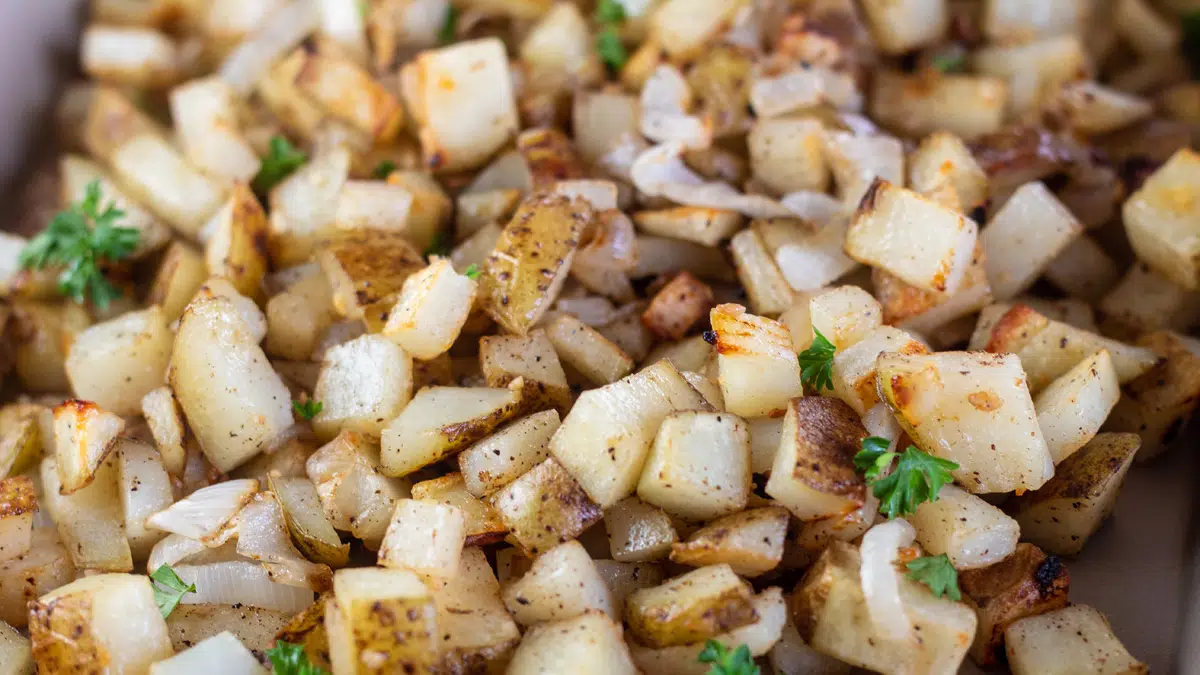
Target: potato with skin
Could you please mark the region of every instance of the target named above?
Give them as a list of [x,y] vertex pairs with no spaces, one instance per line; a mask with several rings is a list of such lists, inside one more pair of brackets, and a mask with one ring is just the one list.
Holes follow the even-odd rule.
[[771,319],[750,314],[740,305],[722,304],[710,311],[710,320],[716,339],[718,379],[728,412],[747,418],[771,415],[786,408],[787,401],[803,393],[800,367],[791,345],[791,336],[786,326]]
[[271,264],[268,248],[268,225],[266,212],[248,185],[237,182],[225,204],[215,212],[203,229],[209,235],[205,244],[205,258],[210,276],[223,277],[231,282],[240,294],[260,301],[263,296],[262,282]]
[[766,493],[802,521],[811,521],[847,513],[862,506],[866,498],[866,486],[854,465],[854,457],[862,448],[862,442],[868,435],[857,414],[842,401],[827,397],[809,396],[790,400],[784,419],[779,446],[765,489]]
[[479,356],[482,373],[489,387],[505,387],[518,377],[524,378],[525,384],[522,395],[533,409],[555,408],[563,415],[569,409],[572,397],[565,373],[552,343],[543,329],[536,329],[523,336],[505,335],[483,336],[479,342]]
[[700,642],[719,634],[754,622],[759,619],[752,602],[753,593],[748,583],[738,577],[728,565],[714,565],[697,569],[671,579],[659,586],[633,592],[626,601],[625,615],[630,631],[639,643],[656,648]]
[[519,477],[549,456],[548,443],[560,424],[559,414],[554,410],[546,410],[514,421],[459,453],[457,460],[466,489],[472,494],[480,498],[488,496]]
[[591,207],[584,200],[573,200],[561,195],[535,194],[525,199],[505,227],[493,251],[488,257],[479,281],[483,307],[506,331],[520,335],[526,334],[556,299],[567,278],[571,263],[584,231],[593,217]]
[[0,564],[21,557],[30,551],[33,543],[32,532],[34,516],[38,509],[38,503],[32,479],[28,476],[14,476],[0,481]]
[[619,610],[614,606],[610,592],[582,544],[573,540],[553,548],[534,560],[529,570],[521,578],[506,585],[502,592],[504,602],[515,621],[524,626],[532,626],[541,623],[569,619],[591,610],[604,612],[615,619]]
[[28,620],[27,604],[43,594],[68,583],[76,578],[76,571],[70,555],[54,527],[38,527],[33,529],[30,550],[20,557],[0,563],[0,620],[18,628],[25,628]]
[[546,334],[558,354],[560,360],[575,369],[590,381],[598,385],[610,384],[629,374],[633,370],[634,360],[619,347],[610,341],[599,332],[570,314],[561,314],[545,325]]
[[425,267],[424,259],[402,233],[389,230],[349,230],[332,236],[325,247],[317,254],[317,259],[328,278],[333,289],[334,306],[341,315],[350,318],[363,318],[381,323],[380,315],[387,311],[401,293],[404,282],[413,274]]
[[762,575],[778,566],[783,557],[789,519],[789,511],[777,505],[754,509],[750,509],[715,520],[693,533],[686,542],[673,544],[670,553],[670,561],[697,567],[722,564],[728,564],[733,571],[742,576],[753,577]]
[[685,270],[678,274],[659,290],[652,299],[641,316],[641,321],[654,335],[663,340],[678,340],[686,336],[690,329],[708,313],[713,303],[712,288]]
[[586,492],[552,456],[534,467],[517,479],[489,497],[488,501],[508,528],[517,545],[527,556],[532,558],[562,543],[575,538],[602,518],[601,508],[589,498]]
[[14,348],[15,372],[27,392],[61,392],[71,390],[71,385],[65,369],[68,347],[75,335],[87,328],[92,321],[82,306],[72,303],[54,305],[46,303],[27,301],[18,301],[13,304],[12,337]]
[[592,611],[571,619],[542,624],[527,631],[509,663],[507,672],[511,675],[549,675],[553,673],[572,672],[581,675],[634,675],[638,673],[622,635],[622,626],[602,612]]
[[1200,400],[1200,356],[1189,348],[1184,338],[1170,332],[1158,331],[1143,336],[1139,341],[1140,346],[1152,348],[1161,360],[1147,372],[1126,384],[1104,427],[1105,431],[1124,431],[1137,433],[1142,438],[1137,457],[1139,461],[1146,461],[1160,454],[1177,436]]
[[0,407],[0,475],[13,476],[24,472],[38,462],[46,449],[51,448],[54,441],[54,421],[52,411],[39,405],[18,403]]
[[331,661],[335,672],[356,673],[429,672],[438,658],[436,607],[430,591],[412,571],[377,568],[339,569],[334,576],[334,598],[326,601],[325,624],[329,639]]
[[1116,675],[1143,675],[1149,672],[1149,668],[1132,656],[1113,633],[1110,625],[1102,613],[1088,605],[1074,605],[1040,615],[1022,619],[1010,625],[1005,631],[1006,651],[1009,663],[1014,675],[1035,675],[1081,672],[1112,673]]
[[467,489],[462,473],[449,473],[440,477],[414,484],[412,488],[413,499],[429,502],[434,502],[459,509],[463,516],[465,537],[464,546],[481,546],[501,541],[507,533],[507,528],[494,509],[485,501],[472,495]]

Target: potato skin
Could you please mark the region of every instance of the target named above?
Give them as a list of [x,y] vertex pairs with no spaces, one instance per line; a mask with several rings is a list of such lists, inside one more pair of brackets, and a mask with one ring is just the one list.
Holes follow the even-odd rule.
[[111,659],[92,634],[89,625],[92,619],[92,599],[89,593],[75,593],[51,599],[44,603],[40,601],[31,602],[29,606],[29,628],[34,658],[42,673],[71,673],[75,675],[104,675]]
[[497,512],[523,551],[531,558],[577,536],[600,519],[603,515],[599,506],[589,498],[584,490],[556,460],[549,458],[490,497],[487,501]]

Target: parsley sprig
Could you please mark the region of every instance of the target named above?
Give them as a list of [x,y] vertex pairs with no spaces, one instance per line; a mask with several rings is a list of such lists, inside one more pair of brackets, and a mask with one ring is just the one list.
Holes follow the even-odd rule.
[[397,164],[392,159],[384,159],[377,164],[372,173],[373,178],[381,180],[387,179],[390,174],[397,170]]
[[799,353],[802,382],[809,387],[819,392],[823,389],[833,390],[832,369],[836,348],[819,330],[814,327],[815,337],[810,347]]
[[155,601],[164,619],[172,613],[186,593],[196,593],[196,588],[194,584],[186,584],[169,565],[163,564],[150,575],[153,588]]
[[712,664],[707,675],[762,675],[759,667],[755,664],[749,648],[744,643],[731,651],[723,644],[715,640],[709,639],[700,653],[698,658],[699,662]]
[[477,264],[473,264],[469,265],[463,274],[470,279],[475,280],[479,278],[481,274],[481,271]]
[[[874,495],[880,499],[880,511],[890,519],[914,514],[920,503],[936,501],[940,488],[953,481],[950,472],[960,467],[956,463],[930,455],[911,445],[902,454],[886,451],[889,444],[886,438],[870,437],[863,441],[861,450],[854,458],[855,467],[864,472],[868,485],[872,487]],[[882,475],[898,456],[899,460],[894,470],[888,475]]]
[[600,26],[600,31],[596,38],[595,46],[600,59],[611,69],[615,71],[619,70],[627,63],[629,56],[619,34],[619,25],[626,17],[624,6],[615,0],[600,0],[596,10],[595,17]]
[[86,186],[84,199],[56,215],[45,230],[28,243],[20,252],[19,261],[22,268],[42,269],[48,265],[61,266],[63,269],[58,278],[58,291],[82,304],[88,297],[97,308],[104,309],[122,293],[104,276],[101,266],[102,261],[115,261],[127,257],[137,248],[141,232],[134,228],[120,227],[116,223],[126,215],[111,202],[101,211],[102,194],[100,183],[97,179]]
[[931,66],[935,69],[943,73],[963,72],[966,68],[966,57],[962,54],[938,54],[933,57],[931,61]]
[[310,421],[316,417],[323,409],[323,402],[310,399],[306,399],[302,401],[293,400],[293,408],[298,415],[306,420]]
[[260,170],[253,180],[252,185],[254,192],[261,197],[265,197],[277,185],[290,175],[308,160],[307,154],[293,146],[287,138],[277,134],[270,139],[267,154],[262,160]]
[[951,600],[960,601],[962,596],[957,582],[957,572],[945,554],[934,556],[925,556],[908,562],[906,566],[909,571],[906,577],[927,585],[936,597],[948,596]]
[[307,654],[302,646],[277,639],[276,647],[266,650],[265,653],[273,665],[273,675],[329,675],[326,671],[316,666],[309,661]]
[[444,45],[452,43],[455,39],[457,35],[457,27],[459,15],[458,9],[453,5],[448,5],[444,19],[437,36],[439,44]]

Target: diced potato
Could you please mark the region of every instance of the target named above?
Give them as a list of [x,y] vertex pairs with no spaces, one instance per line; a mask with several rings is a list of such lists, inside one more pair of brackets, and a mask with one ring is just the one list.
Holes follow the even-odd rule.
[[208,237],[205,248],[205,257],[210,276],[225,277],[240,294],[253,298],[259,298],[263,295],[262,282],[270,267],[269,253],[267,249],[268,235],[268,224],[266,214],[258,200],[247,185],[239,183],[234,186],[228,201],[215,212],[203,229]]
[[667,340],[678,340],[684,337],[696,323],[708,313],[713,303],[712,288],[684,270],[674,277],[656,293],[641,316],[642,323],[657,337]]
[[641,473],[637,491],[640,498],[673,514],[687,519],[704,521],[730,514],[745,507],[751,490],[749,430],[744,420],[727,413],[687,411],[670,414],[663,420]]
[[335,567],[343,566],[348,562],[349,544],[343,544],[323,510],[319,496],[313,483],[306,477],[290,477],[268,474],[267,479],[270,490],[278,497],[292,540],[303,555],[312,561]]
[[782,560],[789,518],[787,510],[776,505],[739,512],[714,521],[693,533],[686,542],[673,544],[670,553],[671,561],[696,567],[726,564],[737,574],[748,577],[760,576],[777,567]]
[[1161,359],[1154,367],[1126,385],[1106,424],[1106,430],[1135,432],[1142,438],[1141,448],[1138,452],[1139,461],[1151,459],[1163,451],[1178,435],[1200,399],[1200,357],[1188,345],[1185,338],[1166,332],[1156,332],[1143,337],[1139,344],[1152,348]]
[[622,635],[621,625],[601,612],[588,612],[574,618],[535,626],[526,633],[508,665],[507,673],[511,675],[546,675],[567,670],[582,675],[636,675],[639,671],[634,665]]
[[464,520],[465,546],[480,546],[500,541],[507,533],[507,528],[491,505],[468,492],[462,474],[456,472],[415,484],[412,488],[413,499],[429,502],[436,502],[457,508],[462,514]]
[[1200,155],[1184,147],[1144,182],[1141,188],[1126,201],[1123,210],[1125,226],[1130,243],[1138,257],[1156,271],[1186,289],[1193,290],[1200,288],[1200,245],[1193,240],[1200,229],[1200,218],[1189,205],[1192,200],[1191,195],[1200,189]]
[[1076,79],[1088,72],[1087,57],[1080,37],[1076,35],[1060,35],[1030,42],[1010,45],[997,44],[977,50],[972,56],[972,69],[982,74],[1008,79],[1010,89],[1009,110],[1014,115],[1024,115],[1040,105],[1064,83]]
[[1069,210],[1040,182],[1030,182],[1020,187],[996,214],[980,236],[987,255],[985,264],[993,294],[998,300],[1008,300],[1025,290],[1033,283],[1051,261],[1075,238],[1081,234],[1082,227]]
[[886,0],[867,0],[862,6],[877,43],[882,50],[890,54],[899,54],[935,41],[943,35],[948,28],[950,17],[946,0],[905,0],[901,2],[890,2]]
[[[1037,37],[1048,37],[1075,32],[1082,27],[1089,4],[1078,0],[1070,0],[1047,7],[1028,0],[985,0],[981,18],[983,31],[987,37],[994,41],[1004,43],[1018,43]],[[1045,10],[1040,13],[1036,9]]]
[[759,618],[752,602],[753,593],[748,583],[738,577],[728,565],[715,565],[700,568],[669,580],[660,586],[634,591],[626,601],[626,621],[633,636],[642,644],[658,648],[700,642],[731,630],[754,622]]
[[781,505],[785,506],[800,520],[811,521],[847,513],[863,506],[866,496],[865,484],[857,472],[853,460],[868,434],[855,411],[839,400],[825,397],[809,396],[790,400],[784,419],[779,447],[775,456],[765,491]]
[[543,330],[536,329],[523,336],[497,335],[486,336],[480,339],[479,350],[481,370],[489,387],[506,387],[519,377],[524,379],[525,383],[523,394],[535,410],[552,407],[564,413],[570,407],[571,393],[566,376],[553,345]]
[[384,470],[388,475],[403,476],[451,455],[486,436],[520,411],[522,381],[516,381],[507,388],[463,387],[432,387],[421,390],[382,431],[382,461]]
[[[637,240],[638,259],[636,264],[629,272],[630,278],[642,278],[684,270],[689,271],[703,280],[730,281],[736,278],[734,270],[721,250],[672,238],[638,235]],[[735,242],[731,241],[731,251],[736,262],[741,254],[741,260],[746,261],[746,250],[739,254]],[[761,252],[762,242],[757,241],[761,256],[766,254]],[[744,237],[740,241],[745,246]]]
[[[641,362],[647,357],[656,340],[655,336],[643,321],[643,317],[650,308],[645,302],[636,301],[618,308],[610,322],[597,328],[598,331],[636,361]],[[708,309],[707,304],[704,309],[705,314]]]
[[325,624],[329,639],[331,661],[334,671],[340,673],[430,672],[436,662],[438,649],[436,607],[429,590],[414,573],[406,570],[374,568],[351,568],[337,571],[334,576],[334,599],[327,600]]
[[597,331],[586,325],[574,316],[561,314],[547,324],[545,330],[561,361],[578,371],[595,384],[601,385],[610,384],[629,374],[634,368],[633,359]]
[[1092,439],[1106,420],[1121,395],[1119,383],[1108,351],[1102,349],[1084,360],[1054,381],[1038,394],[1035,403],[1039,426],[1045,439],[1053,461],[1057,465]]
[[84,664],[94,664],[95,672],[139,673],[148,671],[150,664],[172,656],[173,652],[165,621],[155,601],[155,596],[149,576],[127,574],[101,574],[82,578],[43,595],[30,605],[30,633],[34,656],[41,669],[54,672],[88,669]]
[[656,433],[665,418],[676,410],[703,410],[707,405],[702,397],[668,361],[659,362],[610,385],[583,392],[550,441],[550,453],[579,483],[593,501],[605,509],[634,492]]
[[887,326],[881,326],[869,332],[854,345],[837,351],[834,356],[831,374],[833,382],[833,394],[862,415],[879,402],[876,372],[877,358],[884,353],[917,354],[928,353],[928,348],[916,338],[901,330]]
[[1088,538],[1096,531],[1111,512],[1126,474],[1140,445],[1138,435],[1129,433],[1102,433],[1093,438],[1089,443],[1058,465],[1054,477],[1038,490],[1019,497],[1013,507],[1023,538],[1049,552],[1064,555],[1077,555],[1083,548]]
[[498,514],[523,552],[530,557],[534,557],[560,544],[575,538],[602,517],[600,506],[593,502],[573,477],[553,458],[548,458],[491,496],[488,501]]
[[177,240],[171,243],[163,257],[147,297],[147,303],[160,306],[165,317],[169,322],[178,319],[187,305],[207,278],[207,269],[203,256],[181,241]]
[[39,508],[33,481],[29,476],[15,476],[0,480],[0,564],[24,556],[30,552],[33,542],[32,534],[34,517]]
[[806,574],[792,601],[793,613],[801,638],[819,652],[856,666],[891,675],[914,672],[950,674],[957,673],[975,632],[977,618],[971,609],[946,597],[936,597],[923,585],[898,574],[900,597],[905,611],[920,639],[904,640],[890,639],[876,628],[867,611],[859,572],[861,564],[859,552],[847,544],[835,540]]
[[284,358],[301,361],[309,359],[321,338],[338,317],[333,305],[332,288],[327,278],[318,270],[293,284],[284,291],[271,297],[266,304],[267,331],[264,349],[270,354]]
[[267,329],[267,324],[265,316],[254,300],[240,294],[228,280],[218,277],[214,277],[207,280],[199,289],[192,302],[209,299],[216,297],[223,298],[232,303],[237,316],[248,331],[250,339],[257,343],[261,343],[265,336]]
[[785,408],[789,400],[803,393],[799,364],[791,343],[791,337],[787,327],[771,319],[747,313],[743,307],[725,303],[713,309],[710,314],[710,320],[716,339],[718,379],[728,412],[748,418],[769,415]]
[[12,476],[25,472],[36,465],[46,450],[52,450],[54,441],[54,422],[52,410],[39,405],[18,403],[0,407],[0,475]]
[[528,626],[573,618],[591,610],[603,612],[615,618],[616,612],[610,593],[583,546],[577,541],[569,541],[551,549],[536,559],[524,576],[504,587],[503,596],[505,604],[518,624]]
[[1120,275],[1117,264],[1096,240],[1085,234],[1073,239],[1044,269],[1045,278],[1072,297],[1076,297],[1093,304],[1099,303],[1118,282]]
[[54,443],[56,471],[61,494],[65,495],[73,493],[91,484],[101,465],[115,446],[118,437],[125,428],[125,421],[118,415],[102,410],[93,402],[69,399],[54,409]]
[[664,511],[635,497],[629,497],[612,506],[605,513],[604,522],[608,535],[610,551],[613,559],[622,562],[641,562],[665,559],[679,538],[670,519]]
[[[995,77],[929,72],[906,74],[880,69],[874,75],[870,109],[873,119],[890,129],[908,136],[917,137],[936,132],[950,132],[968,140],[999,131],[1004,123],[1009,95],[1009,85],[1003,80]],[[913,185],[914,189],[929,195],[926,188]]]
[[572,200],[564,196],[543,194],[532,196],[522,203],[504,230],[484,268],[481,280],[481,299],[487,312],[507,331],[523,335],[537,322],[557,297],[564,283],[583,231],[592,218],[591,208],[582,200]]
[[700,56],[707,45],[730,26],[741,3],[722,0],[666,0],[653,11],[650,18],[650,31],[669,58],[675,61],[681,61]]
[[465,523],[462,511],[456,507],[433,502],[402,498],[397,504],[379,551],[378,563],[383,567],[412,570],[434,589],[442,586],[457,570],[465,536]]
[[825,147],[826,159],[833,174],[839,197],[848,211],[856,209],[877,178],[902,186],[904,179],[905,151],[903,144],[897,139],[883,134],[873,135],[859,135],[842,131],[825,131]]
[[86,197],[88,185],[98,180],[102,196],[100,207],[101,212],[110,204],[126,214],[120,220],[120,226],[139,230],[139,236],[137,245],[129,258],[140,259],[164,246],[171,240],[172,234],[171,230],[140,204],[131,199],[102,166],[94,162],[75,155],[65,155],[59,162],[59,172],[62,184],[62,196],[64,201],[69,203],[80,202]]
[[420,250],[425,250],[433,244],[443,224],[450,218],[454,205],[451,199],[434,177],[424,172],[423,171],[396,171],[389,175],[387,180],[388,184],[402,188],[412,196],[412,203],[409,209],[404,231],[408,239]]
[[569,88],[575,84],[593,82],[601,77],[603,67],[594,50],[587,48],[589,41],[589,29],[587,20],[578,6],[555,3],[538,21],[521,42],[519,51],[521,62],[529,67],[532,82],[540,89],[556,90],[562,88]]
[[30,640],[6,623],[0,622],[0,663],[4,664],[4,675],[33,675],[36,670],[36,665],[33,659]]
[[736,233],[743,223],[742,215],[734,211],[711,208],[688,206],[678,206],[670,208],[635,212],[632,217],[639,230],[649,234],[690,241],[707,246],[714,246]]
[[188,82],[173,89],[169,97],[172,118],[186,157],[200,169],[212,175],[235,181],[249,181],[259,172],[261,161],[240,130],[235,91],[219,77],[206,77]]
[[592,561],[596,568],[608,587],[613,599],[614,607],[623,608],[627,597],[633,592],[640,589],[653,587],[661,583],[664,579],[664,574],[662,566],[656,563],[626,563],[601,559]]
[[307,262],[313,252],[319,237],[328,233],[334,228],[338,199],[349,174],[351,158],[348,148],[340,146],[317,154],[272,189],[270,195],[270,224],[272,261],[277,265],[287,266]]
[[412,397],[412,360],[405,350],[379,335],[364,335],[327,350],[313,396],[314,400],[322,402],[321,410],[312,420],[314,431],[323,439],[330,439],[346,429],[377,436],[404,408]]
[[397,501],[409,496],[408,482],[385,477],[379,465],[379,446],[373,440],[353,432],[344,432],[316,452],[306,461],[306,473],[315,486],[326,516],[334,527],[346,531],[363,540],[369,548],[377,549],[385,533]]
[[857,267],[858,263],[846,256],[842,248],[849,219],[837,216],[827,222],[819,223],[813,221],[790,218],[756,219],[751,225],[773,257],[782,275],[794,291],[801,293],[822,289]]
[[351,180],[344,184],[339,195],[334,219],[337,226],[342,229],[391,229],[405,231],[414,200],[414,196],[401,186],[388,182],[382,182],[375,180]]
[[853,671],[850,665],[814,650],[801,639],[792,619],[789,615],[778,642],[768,653],[769,662],[777,673],[812,673],[816,675],[850,675]]
[[823,192],[828,188],[829,176],[823,153],[822,123],[812,118],[768,118],[757,120],[746,138],[754,175],[775,193],[786,193],[805,190]]
[[783,417],[761,417],[747,420],[751,438],[751,465],[752,473],[759,474],[769,474],[780,445],[782,435]]
[[147,558],[153,546],[165,536],[164,532],[148,527],[146,518],[169,507],[174,500],[171,478],[164,467],[160,455],[152,445],[127,438],[122,438],[117,441],[116,456],[118,487],[126,534],[133,558],[139,561]]
[[427,267],[410,276],[406,281],[383,329],[384,336],[400,345],[415,358],[427,360],[446,352],[454,342],[466,321],[475,298],[475,280],[456,273],[448,260],[438,259]]
[[144,310],[126,313],[115,319],[89,327],[77,334],[71,344],[65,363],[72,390],[78,397],[88,400],[117,415],[133,415],[140,412],[142,398],[151,390],[163,382],[170,355],[172,338],[162,311],[156,305]]
[[548,443],[560,424],[559,414],[553,410],[547,410],[517,420],[464,450],[458,456],[458,462],[467,490],[477,497],[483,498],[515,480],[548,457]]
[[334,306],[344,317],[375,319],[377,313],[387,311],[398,297],[407,278],[425,267],[424,259],[400,232],[388,230],[357,230],[343,232],[332,238],[328,246],[317,254],[317,258],[326,274],[333,289]]
[[423,51],[401,70],[400,80],[405,104],[416,120],[425,163],[429,168],[439,171],[454,171],[475,168],[482,164],[519,130],[517,113],[504,45],[497,37],[457,43],[440,49]]
[[142,414],[148,426],[164,466],[169,473],[175,476],[182,476],[186,458],[186,451],[184,445],[186,431],[183,418],[170,387],[163,386],[155,389],[146,394],[142,401]]
[[53,527],[40,527],[33,530],[31,549],[25,555],[0,563],[0,620],[18,628],[25,628],[28,618],[27,604],[42,595],[75,579],[76,571],[70,556]]
[[787,309],[792,303],[792,289],[788,281],[772,257],[759,234],[752,229],[747,229],[733,236],[730,243],[730,249],[736,270],[738,279],[744,288],[752,308],[756,312],[763,315],[776,315]]
[[1038,489],[1054,474],[1054,465],[1037,422],[1034,406],[1019,359],[1012,354],[994,355],[980,353],[945,352],[931,355],[885,354],[878,359],[877,372],[880,392],[904,429],[920,447],[934,455],[960,464],[952,475],[965,489],[976,493],[1001,492]]
[[31,302],[19,302],[13,305],[13,341],[15,349],[15,371],[27,392],[58,392],[69,391],[71,387],[64,367],[67,349],[76,334],[86,328],[91,322],[86,310],[80,305],[73,303],[54,305]]
[[1135,124],[1151,116],[1155,110],[1153,104],[1140,97],[1122,92],[1091,81],[1064,84],[1051,106],[1052,114],[1059,116],[1064,125],[1084,135],[1099,135],[1113,132]]
[[909,187],[917,192],[928,195],[941,193],[951,186],[964,213],[969,213],[976,208],[985,204],[988,197],[988,176],[979,165],[964,141],[952,133],[937,131],[925,138],[909,158]]
[[917,540],[930,555],[945,554],[957,570],[974,569],[994,564],[1013,553],[1020,533],[1017,522],[984,500],[953,485],[945,485],[938,493],[936,501],[922,503],[908,519],[916,530]]
[[225,199],[220,185],[192,167],[167,140],[154,133],[141,133],[117,145],[106,159],[129,193],[182,234],[191,237],[198,236],[204,225]]
[[300,49],[303,59],[293,82],[297,89],[316,103],[330,116],[345,122],[355,129],[369,136],[378,144],[384,144],[395,138],[404,123],[404,110],[400,102],[383,85],[352,60],[325,50],[318,52]]
[[819,331],[839,350],[851,347],[882,324],[882,308],[879,302],[863,289],[857,286],[848,285],[839,287],[814,295],[809,302],[809,318],[814,332]]
[[84,72],[89,76],[98,80],[115,84],[144,88],[156,88],[169,85],[179,77],[182,64],[177,45],[167,36],[155,30],[146,28],[91,25],[84,30],[80,42],[80,56]]
[[182,317],[176,334],[168,377],[169,383],[205,456],[220,470],[229,471],[272,444],[293,422],[290,395],[279,376],[273,369],[232,302],[222,297],[213,297],[192,303]]
[[930,291],[952,293],[958,290],[973,255],[978,227],[973,221],[915,193],[877,178],[863,198],[848,230],[845,247],[848,255],[862,263],[882,268],[913,285]]
[[433,593],[437,611],[438,629],[442,636],[439,650],[444,668],[449,672],[468,672],[482,663],[498,659],[510,651],[520,638],[518,627],[509,615],[501,598],[501,589],[482,549],[472,547],[463,550],[458,570],[444,586]]
[[1004,632],[1014,621],[1064,607],[1068,601],[1069,574],[1066,567],[1057,556],[1048,556],[1035,546],[1027,543],[1017,545],[1014,553],[1003,560],[987,567],[959,572],[959,583],[963,593],[975,603],[979,626],[970,653],[977,664],[984,667],[998,663],[1004,654]]
[[1007,658],[1014,675],[1055,674],[1059,673],[1086,672],[1135,675],[1149,673],[1149,668],[1131,655],[1114,634],[1104,615],[1088,605],[1074,605],[1033,617],[1027,617],[1011,624],[1005,631]]
[[1142,334],[1165,329],[1187,330],[1200,316],[1200,294],[1193,291],[1187,291],[1142,263],[1136,263],[1129,268],[1125,275],[1099,303],[1098,310],[1102,313],[1105,333],[1119,339],[1132,340]]
[[672,343],[661,343],[652,350],[643,361],[643,367],[647,367],[661,360],[668,360],[680,371],[698,372],[704,368],[713,352],[712,347],[701,334]]
[[158,662],[150,666],[149,675],[166,675],[170,674],[201,675],[209,670],[213,664],[220,663],[222,671],[234,675],[267,675],[268,671],[232,632],[225,631],[197,643],[192,647],[170,658]]

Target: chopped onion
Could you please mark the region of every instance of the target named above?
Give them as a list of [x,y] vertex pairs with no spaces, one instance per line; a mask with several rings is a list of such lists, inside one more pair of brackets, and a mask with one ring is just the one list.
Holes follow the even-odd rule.
[[634,164],[639,157],[649,146],[643,138],[624,132],[605,154],[597,159],[597,165],[610,176],[626,181],[632,181],[632,171]]
[[751,85],[750,102],[757,116],[762,117],[777,117],[799,109],[816,106],[824,100],[824,86],[822,78],[812,66],[808,68],[797,68],[776,76],[756,78]]
[[709,147],[712,143],[713,127],[712,120],[687,114],[692,101],[692,95],[686,80],[680,71],[672,65],[662,64],[650,76],[643,87],[640,99],[640,129],[643,135],[655,142],[677,141],[691,149],[701,149]]
[[838,219],[844,219],[848,217],[845,206],[841,201],[827,194],[809,191],[798,191],[783,196],[780,201],[783,206],[799,217],[822,225]]
[[152,573],[164,564],[174,567],[178,563],[206,550],[205,544],[197,540],[175,534],[169,534],[163,539],[156,543],[149,555],[147,562],[147,572]]
[[900,596],[899,579],[895,564],[900,548],[910,546],[915,538],[915,529],[905,519],[897,519],[874,526],[864,534],[860,548],[861,558],[860,576],[868,614],[877,630],[886,637],[896,640],[906,640],[912,637],[913,630],[911,621],[906,613]]
[[254,479],[240,479],[228,481],[199,489],[166,509],[147,517],[147,525],[152,528],[181,535],[213,545],[223,534],[223,530],[258,490],[258,481]]
[[185,583],[195,584],[197,591],[183,595],[182,604],[240,604],[291,613],[297,613],[312,604],[316,594],[308,589],[272,582],[268,571],[260,563],[249,561],[229,561],[200,565],[180,565],[174,568],[176,572]]
[[723,37],[725,43],[746,48],[755,52],[762,52],[764,15],[759,3],[751,3],[741,8],[734,19],[732,28],[727,31]]
[[795,215],[778,202],[762,195],[744,195],[730,185],[720,182],[707,182],[688,168],[682,159],[685,145],[676,141],[654,146],[640,154],[631,168],[631,179],[639,191],[651,197],[664,197],[678,203],[690,206],[733,210],[754,218],[786,217]]
[[263,563],[271,579],[278,583],[321,591],[331,588],[332,572],[328,566],[310,562],[302,556],[292,543],[286,524],[283,508],[276,495],[271,492],[262,492],[255,495],[253,500],[243,508],[238,517],[238,540],[236,549],[238,554]]
[[249,36],[225,59],[219,70],[220,77],[224,80],[240,95],[247,96],[278,58],[296,46],[319,27],[321,17],[310,0],[298,0],[284,5],[262,22],[256,32]]

